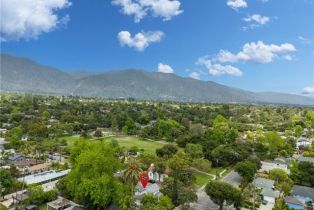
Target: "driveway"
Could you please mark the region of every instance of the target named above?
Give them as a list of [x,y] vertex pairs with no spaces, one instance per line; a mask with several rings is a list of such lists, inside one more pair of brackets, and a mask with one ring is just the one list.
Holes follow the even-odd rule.
[[233,170],[227,174],[222,180],[222,181],[230,184],[236,187],[237,187],[241,184],[242,178],[238,173]]
[[[213,202],[207,194],[206,194],[204,190],[205,186],[204,186],[198,190],[197,193],[198,198],[197,202],[193,203],[190,204],[190,206],[189,210],[217,210],[218,208],[218,206],[214,203]],[[235,208],[231,207],[224,207],[225,210],[235,210]]]

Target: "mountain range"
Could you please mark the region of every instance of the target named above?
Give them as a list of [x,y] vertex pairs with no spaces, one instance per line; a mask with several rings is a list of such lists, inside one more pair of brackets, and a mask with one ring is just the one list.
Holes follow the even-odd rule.
[[258,93],[230,87],[210,81],[202,81],[190,78],[181,77],[174,74],[169,74],[132,69],[108,71],[99,73],[91,72],[83,70],[69,73],[55,68],[39,64],[32,60],[7,54],[2,53],[0,58],[1,63],[0,76],[0,91],[9,91],[71,95],[85,96],[90,97],[117,98],[129,98],[153,100],[165,100],[185,102],[206,102],[229,103],[262,103],[285,104],[308,105],[314,105],[314,98],[291,94],[270,92],[266,92]]

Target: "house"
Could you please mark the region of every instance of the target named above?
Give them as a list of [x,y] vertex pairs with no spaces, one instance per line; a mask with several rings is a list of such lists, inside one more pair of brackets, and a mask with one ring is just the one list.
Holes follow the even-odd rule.
[[304,203],[310,202],[314,202],[314,188],[297,185],[294,185],[292,189],[292,191],[291,195],[299,200]]
[[28,140],[28,136],[27,135],[23,135],[20,140],[21,141],[27,141]]
[[304,204],[304,203],[300,201],[300,200],[295,197],[291,196],[286,196],[284,199],[286,204],[287,204],[290,209],[299,210],[303,210],[305,205]]
[[262,200],[267,202],[270,203],[274,204],[276,200],[280,195],[280,192],[274,189],[274,183],[276,183],[272,180],[258,177],[253,182],[253,186],[258,189],[260,189],[262,190],[260,195]]
[[288,168],[287,164],[278,162],[279,161],[274,162],[270,162],[262,161],[261,162],[262,165],[260,170],[258,171],[264,173],[269,173],[270,170],[276,169],[280,169],[284,171],[288,174],[290,173],[288,169]]
[[297,162],[309,162],[313,164],[314,164],[314,158],[310,157],[307,157],[301,156],[297,158]]
[[158,184],[154,183],[148,183],[146,187],[144,189],[141,183],[138,183],[136,186],[135,196],[136,198],[140,198],[144,196],[146,194],[152,194],[158,197],[159,197],[163,194],[160,192],[160,188]]
[[43,171],[48,171],[51,167],[51,163],[47,162],[45,163],[43,163],[31,166],[28,168],[29,172],[33,174],[36,173],[45,172]]
[[166,177],[168,177],[169,168],[166,168],[164,172],[162,173],[158,173],[155,169],[154,163],[153,165],[152,163],[148,170],[148,172],[149,180],[153,182],[163,182]]
[[308,138],[304,138],[302,137],[298,139],[297,140],[296,145],[296,149],[300,149],[302,147],[307,147],[311,146],[312,142],[312,140]]
[[36,174],[34,174],[26,176],[19,178],[18,177],[18,181],[24,182],[29,185],[30,184],[36,184],[45,183],[60,179],[62,177],[63,177],[70,172],[70,169],[66,169],[68,170],[58,171],[53,171],[53,170]]
[[85,208],[77,204],[72,201],[69,200],[62,197],[59,197],[59,198],[53,201],[47,203],[47,210],[84,210]]
[[262,199],[263,200],[274,204],[277,197],[278,198],[280,196],[280,192],[276,190],[270,189],[263,189],[261,193]]
[[26,160],[26,157],[22,155],[18,154],[14,154],[14,155],[9,157],[8,160],[13,163],[16,162],[24,160]]
[[8,131],[7,130],[6,128],[0,128],[0,133],[4,134]]
[[254,187],[256,187],[258,189],[272,189],[274,188],[274,184],[275,184],[274,180],[267,179],[265,178],[261,178],[260,177],[256,178],[253,182]]

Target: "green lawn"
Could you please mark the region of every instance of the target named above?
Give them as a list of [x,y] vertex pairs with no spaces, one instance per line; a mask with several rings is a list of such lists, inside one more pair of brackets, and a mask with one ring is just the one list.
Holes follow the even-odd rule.
[[[143,149],[145,153],[147,153],[154,154],[156,149],[159,148],[161,148],[164,144],[161,143],[157,141],[154,141],[144,140],[138,137],[132,136],[115,136],[113,137],[105,137],[103,138],[104,140],[109,142],[114,139],[115,140],[117,140],[120,146],[122,146],[126,148],[131,148],[132,146],[136,146],[140,149]],[[66,136],[59,139],[65,139],[68,145],[71,146],[73,145],[75,141],[81,140],[85,139],[83,137],[75,136]]]
[[205,174],[197,172],[193,172],[196,178],[195,185],[197,188],[201,187],[206,184],[211,180],[212,180],[212,177],[209,176]]
[[133,136],[117,136],[113,137],[106,137],[104,138],[106,141],[117,140],[120,146],[122,146],[126,148],[130,148],[133,146],[135,146],[139,148],[139,149],[143,149],[145,153],[155,154],[155,150],[158,148],[161,148],[164,144],[161,143],[157,141],[152,141],[144,140],[140,138]]
[[64,137],[59,138],[62,139],[66,140],[67,144],[70,146],[72,146],[76,140],[77,141],[81,139],[82,140],[85,138],[78,136],[66,136]]

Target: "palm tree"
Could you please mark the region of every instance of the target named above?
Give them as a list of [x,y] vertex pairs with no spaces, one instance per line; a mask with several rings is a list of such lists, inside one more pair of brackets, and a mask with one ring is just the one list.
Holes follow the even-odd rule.
[[124,182],[130,183],[131,185],[131,189],[132,195],[134,192],[134,186],[138,183],[140,174],[142,171],[142,170],[139,165],[139,164],[133,161],[132,161],[128,163],[127,168],[123,173],[123,178]]

